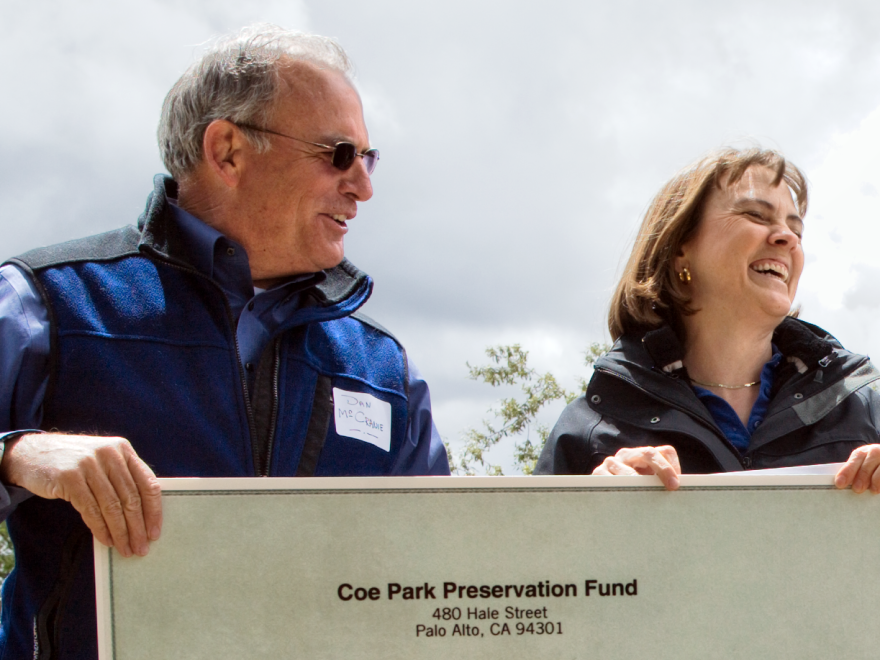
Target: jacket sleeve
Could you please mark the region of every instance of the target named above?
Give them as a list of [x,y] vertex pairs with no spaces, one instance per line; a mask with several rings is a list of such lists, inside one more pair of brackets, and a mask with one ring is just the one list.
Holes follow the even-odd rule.
[[[48,361],[50,346],[48,314],[41,297],[28,277],[14,265],[4,265],[0,270],[0,444],[24,432],[37,430],[42,418],[42,404],[48,381]],[[0,484],[0,520],[4,520],[20,502],[30,496],[29,491],[7,484]]]
[[590,474],[594,468],[596,450],[591,439],[594,430],[601,419],[601,415],[591,409],[584,395],[576,399],[566,407],[554,427],[540,456],[534,474]]
[[413,362],[407,357],[409,380],[409,392],[407,438],[400,455],[391,471],[391,475],[409,476],[432,475],[446,476],[450,474],[450,470],[445,446],[434,423],[429,389]]
[[871,386],[865,386],[856,391],[857,393],[865,402],[870,419],[874,429],[878,431],[878,436],[875,442],[880,443],[880,393]]

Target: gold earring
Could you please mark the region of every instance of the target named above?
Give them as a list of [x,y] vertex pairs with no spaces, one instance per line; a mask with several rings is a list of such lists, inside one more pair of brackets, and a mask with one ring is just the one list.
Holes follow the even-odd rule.
[[685,284],[689,284],[692,278],[688,268],[687,267],[683,267],[682,271],[677,274],[681,282]]

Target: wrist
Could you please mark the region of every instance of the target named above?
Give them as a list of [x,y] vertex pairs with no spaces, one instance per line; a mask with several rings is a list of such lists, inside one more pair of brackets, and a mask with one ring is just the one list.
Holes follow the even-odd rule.
[[24,429],[7,432],[0,434],[0,481],[9,484],[15,484],[14,478],[11,478],[9,467],[9,453],[6,449],[11,449],[17,441],[26,435],[35,434],[42,434],[46,432],[39,429]]

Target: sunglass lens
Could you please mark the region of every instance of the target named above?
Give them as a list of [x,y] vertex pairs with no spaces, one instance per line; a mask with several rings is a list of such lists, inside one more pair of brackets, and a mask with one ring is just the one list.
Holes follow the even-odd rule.
[[359,155],[363,157],[366,169],[368,174],[372,174],[379,159],[379,151],[376,149],[370,149],[362,154],[358,154],[355,145],[345,142],[340,142],[335,145],[332,160],[332,165],[338,169],[344,171],[349,169],[354,162],[355,158]]
[[378,162],[379,158],[379,151],[376,149],[370,149],[363,153],[364,163],[368,174],[372,174]]
[[335,145],[332,161],[333,166],[343,171],[349,169],[353,163],[356,156],[357,155],[356,148],[353,144],[345,142],[340,142]]

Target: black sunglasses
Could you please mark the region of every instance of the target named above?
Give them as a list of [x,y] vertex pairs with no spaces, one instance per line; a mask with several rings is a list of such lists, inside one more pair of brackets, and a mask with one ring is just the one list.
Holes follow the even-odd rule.
[[322,148],[332,153],[332,165],[339,170],[346,171],[352,166],[357,155],[362,157],[368,174],[372,174],[379,159],[379,151],[374,148],[369,149],[362,153],[357,152],[356,146],[348,142],[339,142],[332,146],[313,142],[266,129],[247,124],[235,124],[239,127],[287,138]]

